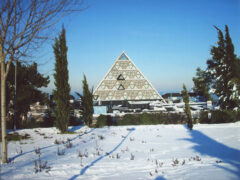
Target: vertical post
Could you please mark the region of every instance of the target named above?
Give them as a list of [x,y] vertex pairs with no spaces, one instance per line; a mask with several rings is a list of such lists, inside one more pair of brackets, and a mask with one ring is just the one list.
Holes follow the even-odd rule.
[[15,82],[14,97],[14,119],[13,123],[14,127],[13,127],[15,132],[16,128],[16,124],[17,118],[17,112],[16,114],[17,110],[17,100],[16,102],[17,98],[17,65],[18,63],[16,59],[15,70]]

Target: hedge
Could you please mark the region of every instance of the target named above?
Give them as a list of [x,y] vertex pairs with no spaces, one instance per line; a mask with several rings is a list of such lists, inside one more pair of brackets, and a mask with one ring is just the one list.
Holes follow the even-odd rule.
[[[184,114],[168,113],[144,113],[140,114],[127,114],[122,117],[116,117],[112,118],[116,122],[112,124],[121,126],[128,125],[147,125],[166,124],[182,124],[186,122],[186,119]],[[106,126],[108,125],[107,120],[107,116],[105,115],[100,115],[97,119],[96,127],[101,127]]]
[[[219,123],[228,123],[233,122],[240,121],[240,111],[226,110],[214,110],[209,112],[205,111],[204,111],[200,113],[200,117],[199,122],[202,123],[214,124]],[[209,119],[208,117],[208,113],[211,113],[211,117]]]

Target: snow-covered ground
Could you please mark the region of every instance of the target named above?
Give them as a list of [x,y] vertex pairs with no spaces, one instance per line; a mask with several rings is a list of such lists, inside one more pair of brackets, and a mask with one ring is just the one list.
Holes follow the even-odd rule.
[[[159,180],[168,179],[240,179],[240,122],[235,123],[212,125],[195,125],[193,131],[189,131],[185,126],[181,125],[132,126],[127,126],[93,129],[86,127],[74,127],[70,128],[76,134],[59,134],[55,128],[43,128],[20,130],[20,134],[28,133],[31,137],[30,139],[9,143],[9,158],[11,158],[11,163],[1,165],[1,179],[85,179],[143,179],[155,179]],[[43,171],[35,173],[35,160],[39,166],[39,155],[34,151],[40,147],[40,153],[41,165],[47,161],[47,167],[50,166],[50,172],[43,168]],[[72,145],[71,149],[66,147],[67,138],[71,140]],[[62,156],[57,154],[58,148],[60,153],[65,152]],[[56,139],[61,144],[55,144]]]

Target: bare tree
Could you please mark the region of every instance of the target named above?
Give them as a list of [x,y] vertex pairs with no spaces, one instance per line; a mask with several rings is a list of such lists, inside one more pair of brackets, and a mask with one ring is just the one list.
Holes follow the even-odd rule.
[[19,60],[35,47],[48,38],[47,31],[57,23],[61,18],[74,12],[78,12],[84,10],[83,4],[83,0],[16,0],[0,0],[0,52],[1,74],[1,114],[2,148],[2,163],[8,163],[7,154],[7,144],[6,121],[6,78],[7,78],[11,63],[16,60]]

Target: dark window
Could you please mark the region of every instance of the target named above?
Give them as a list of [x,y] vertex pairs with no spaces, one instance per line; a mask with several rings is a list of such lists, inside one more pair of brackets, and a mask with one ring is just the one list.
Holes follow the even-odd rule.
[[117,80],[125,80],[125,79],[121,73],[117,78]]
[[120,84],[118,88],[118,90],[125,90],[124,86],[121,84]]
[[95,100],[97,100],[99,96],[98,95],[94,95],[93,98]]

